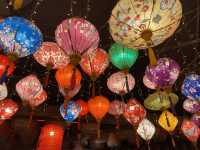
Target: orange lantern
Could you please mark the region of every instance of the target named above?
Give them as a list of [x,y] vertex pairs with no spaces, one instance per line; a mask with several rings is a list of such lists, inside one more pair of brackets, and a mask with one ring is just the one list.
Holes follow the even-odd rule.
[[62,149],[62,145],[64,133],[64,129],[60,126],[55,124],[47,124],[49,125],[45,125],[41,130],[41,132],[39,138],[39,139],[36,150],[60,150]]
[[88,111],[88,106],[87,102],[83,101],[85,100],[80,99],[75,102],[80,106],[81,110],[82,111],[78,114],[81,116],[83,116],[87,115],[89,110]]

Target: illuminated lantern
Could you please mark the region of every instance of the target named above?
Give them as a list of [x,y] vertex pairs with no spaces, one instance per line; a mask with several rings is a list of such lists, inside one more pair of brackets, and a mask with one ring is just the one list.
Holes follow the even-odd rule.
[[5,99],[1,101],[0,102],[0,120],[4,120],[9,119],[18,111],[18,107],[17,103],[10,99]]
[[162,43],[171,36],[172,36],[175,31],[179,25],[182,17],[182,8],[181,4],[179,0],[144,0],[146,1],[140,0],[120,0],[116,5],[113,10],[109,22],[110,28],[110,32],[115,42],[119,43],[127,47],[132,48],[143,49],[156,46]]
[[5,82],[1,84],[0,85],[0,100],[2,100],[6,98],[8,94],[7,86],[6,86]]
[[[200,127],[200,113],[195,113],[197,114],[193,114],[191,120],[192,121],[199,127]],[[199,110],[199,112],[200,112],[200,111]]]
[[32,2],[32,0],[12,0],[12,5],[14,10],[18,10],[26,6]]
[[76,17],[64,20],[60,25],[59,24],[55,32],[55,35],[56,41],[61,48],[70,56],[70,62],[75,65],[79,64],[79,63],[81,59],[81,55],[85,52],[89,50],[94,50],[98,47],[99,41],[99,36],[98,32],[93,24],[82,18],[74,18]]
[[77,85],[79,86],[75,86],[73,89],[69,90],[65,88],[59,87],[59,90],[61,94],[65,97],[71,98],[75,96],[77,93],[78,95],[79,90],[80,92],[81,86],[82,85]]
[[107,80],[107,86],[111,92],[112,91],[114,93],[122,95],[127,93],[129,92],[134,88],[135,84],[135,80],[133,76],[129,73],[126,73],[122,71],[115,73],[110,76]]
[[44,126],[43,126],[40,133],[39,139],[38,141],[36,150],[62,150],[62,146],[64,135],[64,130],[60,125],[54,124],[48,124]]
[[184,110],[190,113],[195,113],[200,112],[200,103],[197,101],[189,99],[187,99],[183,102],[183,106]]
[[137,50],[124,47],[121,45],[117,43],[114,43],[111,47],[109,51],[110,61],[111,59],[112,64],[116,67],[121,70],[130,69],[136,61],[138,57],[138,52]]
[[157,85],[149,80],[145,74],[143,78],[143,83],[147,88],[152,89],[156,89]]
[[151,65],[147,66],[145,73],[146,77],[153,83],[158,86],[156,87],[158,88],[165,88],[170,87],[174,84],[178,77],[180,72],[180,68],[178,64],[172,59],[168,58],[160,58],[157,62],[157,64],[155,65]]
[[65,120],[68,122],[72,122],[78,117],[81,110],[80,106],[76,103],[72,101],[69,101],[66,106],[63,104],[60,106],[60,113],[61,115],[64,119]]
[[88,114],[89,110],[88,109],[88,103],[81,99],[80,99],[75,102],[79,105],[81,110],[79,114],[80,116],[84,116]]
[[174,107],[178,102],[178,98],[179,99],[177,95],[173,93],[168,93],[164,91],[159,91],[157,92],[156,92],[150,95],[145,99],[144,104],[145,107],[150,110],[157,111],[161,110],[162,111],[167,109],[171,107],[171,103]]
[[18,57],[24,57],[32,54],[41,46],[43,39],[42,34],[40,31],[34,24],[27,20],[21,17],[14,16],[12,17],[8,17],[3,19],[0,23],[0,45],[4,46],[3,47],[4,53],[7,53],[9,56],[11,60],[15,60]]
[[109,104],[110,104],[108,99],[106,97],[102,96],[96,96],[94,97],[89,99],[88,104],[89,111],[96,120],[98,124],[97,137],[99,139],[101,138],[100,133],[100,127],[101,121],[106,114],[109,110]]
[[194,100],[199,100],[200,98],[200,76],[196,74],[191,74],[187,76],[186,76],[182,85],[182,94],[188,98]]

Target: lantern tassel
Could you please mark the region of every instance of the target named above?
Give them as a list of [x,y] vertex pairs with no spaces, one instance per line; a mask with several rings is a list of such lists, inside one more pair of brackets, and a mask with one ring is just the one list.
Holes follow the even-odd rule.
[[116,122],[116,126],[114,127],[118,130],[120,127],[120,123],[119,116],[115,116]]
[[175,148],[176,146],[175,140],[174,139],[172,135],[171,134],[171,139],[173,147]]
[[101,129],[100,131],[101,124],[101,120],[97,120],[97,139],[101,139]]
[[79,115],[78,120],[77,127],[80,132],[81,129],[81,117]]
[[157,59],[154,51],[150,46],[148,49],[148,55],[150,63],[150,65],[156,65],[157,63]]
[[95,81],[93,79],[92,84],[92,97],[95,97],[95,89],[96,89],[95,85]]
[[129,93],[130,92],[128,80],[128,76],[126,75],[125,79],[127,92]]
[[139,150],[140,147],[140,138],[138,134],[137,133],[137,129],[138,128],[134,127],[135,137],[136,142],[135,140],[136,144],[136,145]]
[[195,150],[199,150],[197,142],[194,142],[193,145]]
[[31,110],[28,123],[28,127],[31,127],[31,125],[33,118],[34,112],[34,108],[31,108]]
[[150,145],[150,141],[147,141],[148,150],[151,150]]

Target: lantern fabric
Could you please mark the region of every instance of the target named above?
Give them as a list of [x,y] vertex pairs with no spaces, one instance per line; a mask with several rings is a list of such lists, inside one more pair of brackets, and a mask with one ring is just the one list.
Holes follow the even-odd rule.
[[80,106],[81,112],[80,110],[79,116],[83,116],[87,115],[89,111],[88,108],[88,103],[81,99],[79,99],[75,102]]
[[79,86],[82,78],[82,76],[80,72],[76,67],[71,64],[68,64],[68,65],[61,69],[58,69],[56,72],[55,77],[57,82],[60,87],[69,89],[70,90],[77,86]]
[[99,41],[99,35],[97,30],[93,24],[92,24],[88,21],[82,18],[77,18],[73,17],[75,18],[70,18],[65,20],[59,25],[58,26],[55,32],[55,35],[56,41],[61,48],[69,55],[74,54],[78,54],[80,55],[89,50],[94,50],[98,47]]
[[125,107],[125,103],[121,101],[117,100],[113,100],[110,104],[109,110],[109,114],[116,116],[119,116],[123,114],[124,112]]
[[139,55],[137,50],[135,49],[133,49],[127,48],[117,43],[114,43],[109,50],[109,56],[111,61],[114,66],[121,70],[128,69],[130,69],[136,61],[138,57],[138,55]]
[[125,107],[124,113],[123,114],[126,119],[131,125],[135,126],[139,125],[139,124],[146,116],[146,112],[145,108],[135,99],[133,98],[131,99],[127,102],[127,103]]
[[69,58],[68,57],[65,53],[56,43],[52,42],[43,42],[42,46],[34,53],[34,57],[37,62],[43,66],[47,67],[49,66],[53,69],[57,69],[65,67],[69,62]]
[[39,105],[44,102],[47,98],[47,95],[42,86],[42,85],[38,79],[35,75],[31,74],[32,75],[29,75],[19,81],[18,82],[16,85],[16,90],[19,96],[22,100],[22,101],[26,103],[32,107],[35,107]]
[[144,104],[145,108],[149,109],[150,110],[157,111],[161,110],[162,111],[167,109],[171,107],[171,103],[173,107],[174,106],[178,103],[178,101],[179,99],[177,95],[173,93],[168,93],[164,91],[159,91],[157,92],[156,92],[150,95],[145,99]]
[[144,118],[139,124],[138,129],[137,127],[137,131],[138,135],[146,141],[147,141],[151,140],[154,135],[156,131],[156,129],[153,123],[151,123],[148,119]]
[[66,104],[68,105],[66,107],[63,103],[60,107],[60,113],[61,115],[64,119],[65,120],[68,122],[72,122],[78,117],[81,110],[80,106],[76,103],[72,101],[70,101]]
[[183,109],[188,112],[191,113],[195,113],[200,112],[200,103],[197,101],[189,99],[186,99],[183,103]]
[[5,82],[1,84],[0,85],[0,101],[6,98],[8,94],[7,86],[6,86]]
[[14,16],[12,17],[8,17],[3,19],[0,23],[0,45],[4,46],[3,47],[4,53],[10,54],[9,53],[19,56],[17,57],[24,57],[32,54],[41,46],[43,39],[42,34],[40,31],[34,24],[27,20],[21,17]]
[[160,126],[164,129],[169,132],[173,132],[175,129],[178,123],[178,121],[177,117],[172,114],[171,112],[167,111],[163,111],[159,118],[158,122]]
[[[109,22],[110,32],[114,41],[123,45],[130,48],[144,49],[149,47],[153,47],[158,45],[162,43],[171,36],[172,36],[175,31],[179,25],[182,17],[182,8],[181,4],[179,0],[160,0],[156,1],[152,0],[120,0],[116,5],[113,10]],[[152,42],[149,43],[146,42],[146,38]]]
[[[192,121],[199,127],[200,127],[200,113],[195,113],[197,114],[193,114],[191,120]],[[199,112],[200,112],[200,111],[199,110]]]
[[186,136],[189,141],[196,143],[199,137],[198,128],[198,126],[193,122],[189,120],[185,120],[187,119],[183,120],[181,127],[181,129],[184,135]]
[[123,95],[124,94],[125,94],[129,92],[134,88],[135,84],[135,80],[133,76],[129,73],[126,73],[122,71],[119,71],[121,72],[113,73],[107,80],[107,86],[111,92],[112,91],[114,93]]
[[188,98],[194,100],[199,100],[200,98],[200,76],[196,74],[189,74],[191,75],[187,75],[184,80],[182,86],[182,94]]
[[70,98],[71,98],[78,94],[81,88],[81,85],[77,85],[79,86],[75,86],[74,88],[70,90],[60,87],[59,88],[60,93],[65,97],[66,96]]
[[0,102],[0,120],[4,120],[9,119],[17,112],[19,107],[18,106],[16,102],[15,102],[11,99],[5,99],[1,101]]
[[64,131],[63,127],[59,126],[61,125],[53,124],[48,124],[44,126],[43,126],[40,133],[39,139],[38,141],[36,150],[62,150],[62,146],[64,135]]
[[96,120],[101,120],[106,114],[109,110],[109,105],[110,105],[109,101],[106,97],[102,96],[96,96],[94,97],[89,99],[88,104],[89,111]]
[[161,58],[157,61],[157,65],[151,65],[147,66],[145,73],[146,77],[152,82],[158,86],[157,88],[163,88],[170,87],[174,84],[178,77],[180,72],[180,67],[173,59],[169,58]]
[[146,75],[144,75],[143,79],[143,83],[147,88],[152,89],[156,89],[157,85],[155,83],[151,82],[151,79],[150,81]]
[[93,79],[95,79],[104,72],[107,67],[108,67],[109,63],[108,55],[105,50],[98,48],[93,52],[87,53],[86,53],[82,56],[80,65],[84,72],[88,75]]

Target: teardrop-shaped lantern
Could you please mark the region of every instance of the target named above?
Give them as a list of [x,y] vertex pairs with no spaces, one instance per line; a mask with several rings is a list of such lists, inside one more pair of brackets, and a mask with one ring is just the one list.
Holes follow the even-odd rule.
[[88,114],[89,110],[88,109],[88,103],[81,99],[78,99],[76,102],[80,107],[81,110],[79,114],[80,116],[84,116]]
[[200,112],[200,103],[197,101],[189,99],[186,99],[183,103],[183,109],[188,112],[191,113],[195,113]]
[[65,88],[59,87],[59,90],[61,94],[65,97],[68,96],[66,97],[71,98],[78,94],[79,90],[80,92],[81,86],[82,85],[77,85],[79,86],[75,86],[73,89],[69,90]]
[[7,86],[6,86],[5,82],[1,84],[0,85],[0,101],[6,98],[8,94]]

